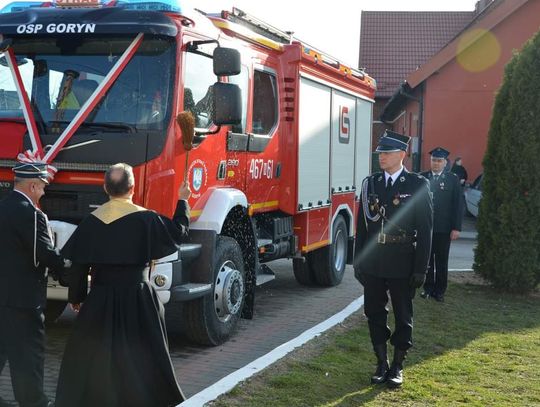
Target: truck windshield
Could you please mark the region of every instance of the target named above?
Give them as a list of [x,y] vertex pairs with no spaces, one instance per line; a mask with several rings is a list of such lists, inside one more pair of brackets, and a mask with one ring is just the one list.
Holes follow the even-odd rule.
[[[14,39],[12,45],[23,81],[32,106],[40,134],[49,135],[62,132],[107,75],[134,38],[125,37],[73,36],[55,37],[23,37]],[[125,127],[131,131],[160,130],[166,127],[172,98],[174,63],[174,44],[170,39],[154,36],[145,36],[144,40],[134,56],[104,97],[87,118],[79,131],[95,131],[98,127],[105,131],[116,131]],[[0,53],[0,118],[22,118],[23,114],[12,76],[5,57]]]

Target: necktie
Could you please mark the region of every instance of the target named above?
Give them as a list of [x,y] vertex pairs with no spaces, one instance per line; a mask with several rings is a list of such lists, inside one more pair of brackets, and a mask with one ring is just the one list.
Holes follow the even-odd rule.
[[389,177],[387,181],[386,188],[386,189],[390,189],[392,186],[392,177]]

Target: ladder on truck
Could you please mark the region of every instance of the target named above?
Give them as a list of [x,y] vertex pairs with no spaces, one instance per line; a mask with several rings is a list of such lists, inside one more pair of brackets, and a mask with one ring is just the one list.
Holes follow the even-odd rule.
[[[249,29],[254,32],[278,43],[283,44],[290,44],[295,40],[293,31],[283,31],[233,6],[232,11],[222,11],[221,18]],[[296,40],[302,44],[304,53],[312,56],[316,59],[344,72],[361,79],[365,76],[364,70],[351,68],[340,63],[338,59],[296,38]]]

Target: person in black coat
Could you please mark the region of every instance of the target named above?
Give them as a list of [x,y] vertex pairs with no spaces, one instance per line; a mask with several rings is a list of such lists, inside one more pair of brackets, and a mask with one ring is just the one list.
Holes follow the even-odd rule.
[[451,241],[458,238],[461,230],[463,209],[462,189],[457,175],[445,170],[449,152],[443,148],[437,147],[431,151],[431,170],[422,173],[430,182],[430,188],[433,195],[434,207],[434,221],[432,245],[428,272],[421,297],[426,298],[430,297],[440,302],[444,302],[444,297],[447,287],[449,250]]
[[461,157],[457,157],[454,162],[450,171],[456,175],[462,188],[465,187],[465,184],[468,178],[468,174],[465,168],[462,164],[462,159]]
[[[69,301],[73,309],[79,313],[71,335],[67,343],[61,366],[56,396],[56,407],[162,407],[175,406],[185,399],[177,382],[168,349],[163,307],[149,281],[149,266],[156,260],[177,252],[179,243],[188,232],[189,222],[189,209],[187,201],[191,193],[185,182],[178,191],[179,200],[172,220],[134,204],[131,199],[134,191],[134,178],[132,168],[126,164],[116,164],[105,173],[105,189],[111,199],[84,219],[62,249],[62,253],[73,261],[69,290]],[[92,278],[91,289],[87,295],[89,272]]]
[[14,396],[21,407],[46,407],[50,403],[43,390],[45,331],[43,310],[46,304],[46,290],[48,271],[59,271],[67,264],[54,248],[52,236],[46,215],[39,209],[39,200],[44,194],[44,188],[49,182],[46,164],[27,163],[14,166],[14,190],[0,202],[0,256],[2,263],[0,270],[0,354],[4,354],[9,363]]
[[[412,346],[413,314],[412,300],[416,289],[422,286],[426,273],[431,245],[432,225],[432,201],[427,180],[418,174],[408,172],[402,164],[410,138],[387,130],[380,140],[376,150],[379,154],[379,163],[383,172],[376,173],[363,180],[361,195],[356,237],[354,266],[355,276],[364,287],[365,302],[364,309],[368,322],[372,344],[377,358],[377,368],[371,379],[372,383],[387,383],[391,387],[401,386],[403,379],[402,373],[404,360],[408,350]],[[395,320],[395,328],[393,334],[387,324],[388,305],[388,290],[390,294]],[[387,355],[387,340],[394,346],[393,363],[389,366]]]

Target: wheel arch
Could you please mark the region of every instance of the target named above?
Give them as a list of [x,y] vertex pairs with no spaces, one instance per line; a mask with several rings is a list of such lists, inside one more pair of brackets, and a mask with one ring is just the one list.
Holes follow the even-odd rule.
[[341,215],[344,219],[347,227],[348,237],[352,237],[354,235],[353,220],[353,212],[348,204],[340,204],[337,208],[334,214],[330,223],[330,231],[329,235],[330,239],[330,244],[332,243],[333,237],[333,233],[334,223],[337,217],[337,216]]
[[[207,201],[198,219],[190,225],[190,229],[199,230],[213,230],[218,234],[222,234],[222,229],[230,215],[238,207],[243,208],[247,212],[247,198],[243,192],[234,188],[218,188],[213,191]],[[236,238],[235,236],[230,236]]]

